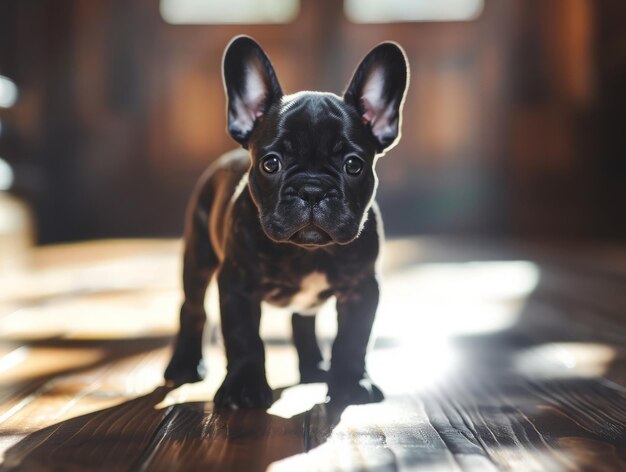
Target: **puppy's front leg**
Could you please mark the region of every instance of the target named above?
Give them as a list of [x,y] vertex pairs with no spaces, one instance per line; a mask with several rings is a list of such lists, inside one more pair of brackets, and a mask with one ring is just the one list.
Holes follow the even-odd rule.
[[214,402],[216,406],[224,406],[250,408],[268,408],[272,402],[272,392],[266,380],[264,346],[259,334],[260,318],[261,312],[260,301],[252,299],[240,275],[235,273],[228,265],[224,265],[220,271],[218,278],[222,330],[227,358],[227,374],[225,379],[215,395]]
[[194,218],[190,218],[186,236],[183,263],[183,284],[185,299],[180,312],[180,326],[173,355],[164,374],[165,379],[175,385],[180,385],[190,382],[197,382],[204,379],[206,370],[202,352],[202,340],[206,317],[204,306],[205,293],[210,280],[218,265],[218,260],[208,238],[208,233],[205,228],[200,227]]
[[365,403],[381,401],[384,397],[379,388],[372,383],[367,376],[365,368],[365,360],[367,348],[379,298],[379,288],[376,276],[373,272],[359,283],[358,287],[351,289],[349,293],[338,295],[337,307],[338,321],[338,331],[332,350],[331,366],[328,384],[328,394],[332,402],[343,403]]

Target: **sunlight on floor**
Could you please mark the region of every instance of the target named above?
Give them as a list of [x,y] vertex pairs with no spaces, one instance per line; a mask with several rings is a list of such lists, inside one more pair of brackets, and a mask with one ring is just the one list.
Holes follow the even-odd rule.
[[382,298],[377,317],[376,334],[381,337],[406,338],[441,336],[470,335],[502,330],[514,324],[526,298],[535,288],[539,279],[539,268],[529,261],[490,261],[483,262],[420,264],[384,278]]
[[[455,337],[477,335],[504,330],[515,324],[528,296],[535,288],[539,279],[539,268],[529,261],[490,261],[485,262],[441,263],[418,264],[385,278],[383,282],[383,293],[375,328],[375,332],[381,346],[369,357],[369,369],[374,379],[384,379],[385,385],[400,389],[407,388],[405,377],[398,373],[410,363],[412,388],[425,388],[443,379],[453,371],[457,360],[452,341]],[[393,349],[382,349],[389,344]]]
[[603,375],[613,360],[619,357],[617,348],[606,344],[571,342],[560,342],[539,345],[521,353],[516,359],[516,368],[521,372],[529,376],[550,376],[551,378],[598,377]]
[[271,407],[268,411],[269,414],[275,415],[284,418],[290,418],[296,415],[312,409],[316,404],[323,403],[326,398],[327,386],[322,383],[316,383],[312,384],[302,384],[289,387],[282,391],[280,397]]

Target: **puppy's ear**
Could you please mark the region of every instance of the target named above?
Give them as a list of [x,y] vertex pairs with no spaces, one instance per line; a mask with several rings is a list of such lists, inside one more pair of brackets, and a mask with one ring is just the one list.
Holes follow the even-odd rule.
[[260,46],[251,38],[247,36],[239,36],[234,38],[226,48],[223,59],[223,77],[227,98],[228,131],[234,139],[245,147],[254,128],[275,101],[279,100],[283,94],[270,61]]
[[398,140],[400,133],[402,108],[408,82],[408,62],[405,54],[401,47],[395,43],[385,42],[374,48],[362,61],[356,70],[350,83],[344,95],[344,101],[356,109],[364,124],[368,127],[377,145],[377,152],[381,153],[393,147]]

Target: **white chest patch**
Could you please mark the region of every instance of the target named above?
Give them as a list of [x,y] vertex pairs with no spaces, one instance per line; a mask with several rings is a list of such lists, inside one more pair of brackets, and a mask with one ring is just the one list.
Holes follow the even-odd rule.
[[301,281],[300,286],[300,291],[293,296],[289,303],[291,309],[303,315],[316,313],[312,309],[320,305],[319,294],[330,287],[327,280],[326,275],[320,272],[313,272],[304,277]]

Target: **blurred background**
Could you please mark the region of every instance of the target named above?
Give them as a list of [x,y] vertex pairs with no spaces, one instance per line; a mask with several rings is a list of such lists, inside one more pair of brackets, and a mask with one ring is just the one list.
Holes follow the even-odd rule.
[[626,1],[617,0],[42,0],[3,0],[0,4],[0,233],[5,237],[27,237],[40,244],[113,237],[180,236],[184,207],[196,178],[211,161],[235,146],[225,132],[225,106],[220,67],[224,47],[235,34],[250,34],[268,51],[286,93],[313,88],[340,93],[358,62],[378,41],[395,40],[405,48],[411,64],[411,83],[405,107],[402,142],[377,166],[381,181],[379,196],[389,236],[456,235],[492,238],[615,241],[626,240]]

